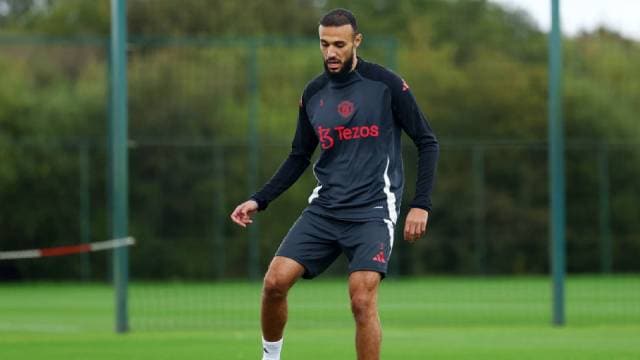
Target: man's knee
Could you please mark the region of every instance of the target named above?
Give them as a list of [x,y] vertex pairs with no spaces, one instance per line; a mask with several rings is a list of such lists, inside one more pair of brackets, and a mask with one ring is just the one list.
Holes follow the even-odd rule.
[[300,276],[302,276],[304,269],[300,264],[291,259],[279,257],[275,257],[270,266],[265,276],[263,284],[263,294],[267,299],[274,300],[285,298],[289,290]]
[[274,300],[285,298],[290,288],[293,284],[289,277],[281,275],[276,272],[269,271],[265,276],[263,284],[263,293],[266,298]]
[[358,272],[352,274],[350,278],[350,285],[351,307],[356,322],[365,322],[377,317],[377,292],[380,279],[379,274],[372,272]]
[[263,288],[263,292],[265,296],[270,299],[277,299],[286,297],[288,290],[289,286],[282,278],[268,272],[264,279]]
[[351,309],[355,319],[357,322],[361,322],[366,321],[371,317],[375,317],[377,313],[375,294],[368,291],[363,291],[354,293],[351,298]]

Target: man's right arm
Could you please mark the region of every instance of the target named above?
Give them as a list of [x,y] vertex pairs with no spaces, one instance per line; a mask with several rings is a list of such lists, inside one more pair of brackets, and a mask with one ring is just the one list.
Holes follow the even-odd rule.
[[267,208],[268,204],[276,198],[296,182],[310,164],[311,157],[318,143],[318,139],[312,127],[305,109],[304,98],[300,103],[298,119],[296,131],[292,144],[292,148],[287,158],[267,184],[259,191],[250,197],[258,204],[258,210],[263,210]]

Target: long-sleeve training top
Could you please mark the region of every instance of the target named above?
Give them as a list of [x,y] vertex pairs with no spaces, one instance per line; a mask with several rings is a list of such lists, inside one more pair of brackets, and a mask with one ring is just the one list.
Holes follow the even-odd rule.
[[318,76],[305,87],[300,103],[297,127],[290,154],[275,174],[263,188],[252,196],[261,210],[293,184],[305,171],[316,148],[320,144],[321,153],[313,168],[318,184],[310,196],[307,210],[321,215],[348,221],[364,221],[374,219],[388,219],[395,223],[398,216],[404,183],[401,147],[401,130],[405,131],[414,142],[418,150],[418,171],[415,197],[409,206],[431,211],[431,196],[439,150],[438,142],[424,115],[419,108],[406,82],[389,70],[379,65],[358,58],[356,69],[338,80],[324,73]]

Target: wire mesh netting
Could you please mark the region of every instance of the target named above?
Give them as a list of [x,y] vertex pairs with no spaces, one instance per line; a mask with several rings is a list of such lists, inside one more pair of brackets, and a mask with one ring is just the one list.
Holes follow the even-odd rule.
[[[254,232],[246,232],[229,222],[228,214],[271,176],[288,153],[295,128],[298,101],[306,83],[323,70],[316,39],[304,37],[131,37],[129,45],[129,150],[130,232],[139,242],[130,251],[132,324],[139,329],[169,329],[256,326],[260,293],[259,280],[281,240],[304,207],[315,182],[311,170],[258,217]],[[401,39],[367,37],[358,55],[392,68],[406,79],[440,139],[441,151],[428,237],[411,246],[398,240],[390,264],[390,280],[383,285],[381,307],[389,323],[475,324],[480,322],[547,321],[549,300],[546,274],[549,268],[546,51],[544,34],[516,22],[503,25],[514,31],[492,38],[443,40],[441,30],[407,35]],[[0,150],[0,221],[2,250],[37,248],[108,239],[109,216],[107,124],[109,84],[106,38],[51,38],[14,36],[0,39]],[[568,285],[568,317],[579,323],[640,322],[637,280],[640,225],[636,200],[640,195],[640,127],[637,120],[640,46],[604,31],[565,40],[564,96],[567,144],[567,266],[574,278]],[[348,323],[348,300],[344,282],[347,262],[342,257],[316,284],[301,283],[291,299],[293,326]],[[30,282],[43,280],[110,281],[110,252],[0,263],[1,278]],[[404,138],[406,184],[401,214],[405,215],[415,187],[417,153],[410,139]],[[483,302],[465,302],[439,313],[444,302],[479,295]],[[415,278],[435,275],[460,276],[424,282]],[[396,239],[402,238],[402,216],[396,229]],[[444,26],[429,22],[437,30]]]

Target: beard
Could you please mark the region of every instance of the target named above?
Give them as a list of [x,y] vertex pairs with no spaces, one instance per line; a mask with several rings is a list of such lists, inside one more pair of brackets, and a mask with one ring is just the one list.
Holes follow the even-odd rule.
[[331,72],[328,67],[326,59],[323,63],[325,72],[331,80],[337,81],[339,82],[344,81],[348,78],[349,74],[352,71],[354,56],[353,52],[350,57],[344,62],[342,68],[337,72]]

